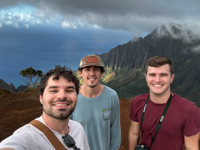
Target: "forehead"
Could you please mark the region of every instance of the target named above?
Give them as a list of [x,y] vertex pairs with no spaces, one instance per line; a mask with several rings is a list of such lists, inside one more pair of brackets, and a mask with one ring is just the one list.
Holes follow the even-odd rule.
[[91,69],[92,68],[96,68],[100,69],[100,67],[98,66],[86,66],[88,67],[84,67],[83,69],[90,68]]
[[53,77],[55,76],[51,76],[48,80],[47,84],[47,88],[49,86],[55,85],[53,86],[75,86],[74,82],[69,81],[62,76],[59,76],[59,79],[54,79],[53,81]]
[[170,73],[170,68],[169,64],[167,64],[157,67],[148,66],[147,71],[147,73]]

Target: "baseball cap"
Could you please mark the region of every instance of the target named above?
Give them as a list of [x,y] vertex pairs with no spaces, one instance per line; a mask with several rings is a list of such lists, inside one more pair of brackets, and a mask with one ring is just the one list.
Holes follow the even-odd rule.
[[105,67],[102,63],[102,61],[100,57],[96,55],[88,55],[84,57],[83,57],[80,62],[80,65],[78,69],[79,69],[90,66],[96,66],[105,68]]

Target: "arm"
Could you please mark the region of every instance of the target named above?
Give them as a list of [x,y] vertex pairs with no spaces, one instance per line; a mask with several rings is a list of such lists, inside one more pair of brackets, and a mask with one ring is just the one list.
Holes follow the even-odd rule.
[[117,93],[114,98],[115,100],[114,106],[113,107],[111,111],[112,115],[111,113],[110,128],[110,150],[118,150],[120,148],[121,140],[121,132],[120,117],[119,99],[117,95]]
[[198,145],[199,141],[199,137],[200,133],[199,132],[195,135],[191,136],[188,136],[190,137],[184,136],[184,140],[186,148],[186,150],[199,150],[199,143]]
[[129,131],[129,150],[134,150],[137,145],[138,140],[140,132],[140,123],[138,122],[131,121],[131,125]]
[[3,148],[1,149],[0,150],[15,150],[11,148]]

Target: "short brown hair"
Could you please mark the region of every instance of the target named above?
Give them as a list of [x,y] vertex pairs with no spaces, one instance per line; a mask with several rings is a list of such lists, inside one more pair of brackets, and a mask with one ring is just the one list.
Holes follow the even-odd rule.
[[172,76],[174,73],[173,65],[170,59],[164,56],[155,56],[151,58],[147,61],[147,63],[145,69],[145,74],[147,74],[147,72],[148,66],[155,67],[159,67],[163,65],[168,64],[170,67],[170,72]]
[[73,73],[71,69],[64,67],[66,66],[62,67],[58,65],[59,66],[55,66],[55,69],[52,69],[50,70],[41,78],[40,83],[40,95],[43,95],[43,93],[47,85],[47,83],[49,79],[49,78],[53,76],[53,80],[58,80],[61,75],[63,77],[70,82],[73,82],[75,85],[76,91],[78,96],[79,90],[79,81],[75,75]]

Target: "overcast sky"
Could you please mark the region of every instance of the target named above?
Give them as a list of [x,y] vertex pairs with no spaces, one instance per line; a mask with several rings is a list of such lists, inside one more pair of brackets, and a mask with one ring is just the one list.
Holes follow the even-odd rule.
[[[199,8],[200,4],[200,0],[114,0],[31,0],[0,0],[0,79],[4,79],[8,83],[14,83],[14,85],[18,85],[21,83],[15,83],[14,78],[19,75],[19,71],[28,67],[33,67],[37,70],[38,68],[44,72],[52,68],[53,65],[66,65],[72,69],[77,69],[81,58],[86,55],[91,54],[99,54],[107,52],[118,45],[126,43],[136,36],[137,37],[144,37],[158,27],[165,24],[173,23],[183,25],[180,29],[188,29],[181,35],[175,37],[192,37],[187,33],[194,33],[194,37],[199,37],[200,33],[200,22],[199,18],[200,10]],[[160,28],[158,33],[163,36],[162,28]],[[171,30],[169,26],[165,26],[167,30]],[[192,28],[193,32],[186,32]],[[186,41],[191,41],[194,39],[186,39]],[[198,52],[199,47],[195,48]],[[9,77],[12,73],[13,77]]]
[[0,15],[1,13],[0,27],[11,25],[17,28],[22,27],[30,28],[35,25],[40,24],[45,25],[60,26],[64,28],[70,28],[74,29],[81,28],[108,29],[129,31],[133,33],[133,35],[139,36],[143,36],[148,33],[157,27],[168,22],[178,23],[183,24],[200,24],[199,16],[200,12],[199,5],[200,7],[200,1],[198,0],[129,0],[62,0],[0,0]]

